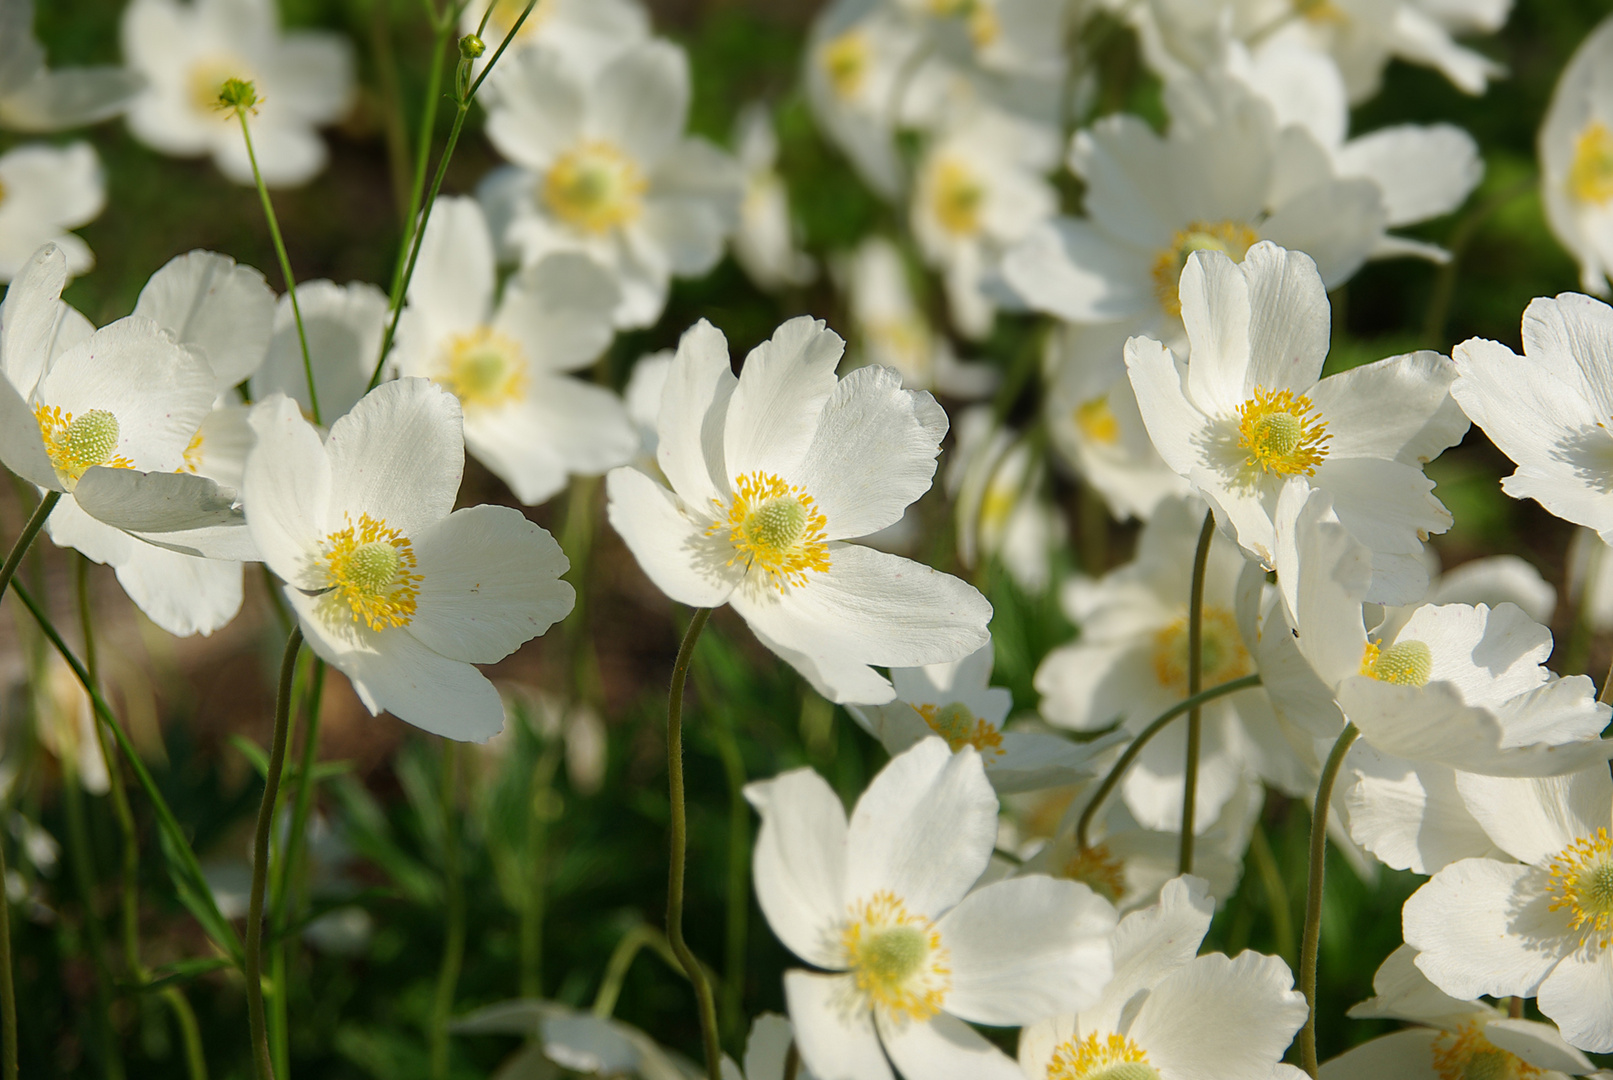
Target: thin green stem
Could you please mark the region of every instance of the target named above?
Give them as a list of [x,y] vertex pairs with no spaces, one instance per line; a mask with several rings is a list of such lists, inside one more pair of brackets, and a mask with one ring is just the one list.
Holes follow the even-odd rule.
[[705,972],[684,939],[682,926],[687,830],[682,751],[682,712],[685,683],[696,643],[711,613],[710,607],[696,610],[681,643],[671,678],[668,703],[667,730],[668,786],[671,811],[667,909],[667,936],[674,952],[694,987],[709,1080],[721,1080],[721,1054],[713,993]]
[[1273,852],[1263,825],[1257,821],[1251,833],[1249,851],[1250,859],[1264,890],[1270,915],[1276,953],[1290,964],[1294,955],[1293,924],[1290,898],[1287,886]]
[[1610,699],[1610,690],[1613,690],[1613,662],[1610,662],[1609,670],[1604,679],[1597,699],[1599,703],[1607,703]]
[[728,868],[726,906],[726,934],[722,988],[722,1021],[730,1032],[741,1030],[744,1021],[743,994],[745,983],[747,926],[749,909],[750,808],[743,794],[746,778],[744,763],[731,716],[725,713],[712,727],[717,749],[723,764],[729,791]]
[[185,1055],[188,1080],[207,1080],[208,1072],[198,1024],[195,1014],[182,990],[175,985],[162,990],[162,998],[169,1005],[180,1033]]
[[1300,987],[1308,1006],[1307,1018],[1299,1034],[1301,1065],[1313,1080],[1318,1076],[1316,1037],[1316,999],[1317,963],[1324,889],[1327,824],[1333,789],[1347,752],[1359,733],[1354,723],[1346,723],[1323,767],[1313,808],[1310,836],[1308,882],[1305,919],[1302,936],[1299,969]]
[[260,1080],[274,1080],[275,1075],[268,1042],[262,980],[262,959],[263,913],[268,874],[269,851],[274,812],[284,765],[292,704],[292,686],[303,638],[299,625],[289,635],[282,661],[277,691],[274,725],[264,793],[257,818],[247,928],[244,969],[249,1012],[249,1025],[254,1059]]
[[291,268],[287,251],[270,197],[257,163],[247,118],[248,108],[243,106],[234,109],[240,124],[254,179],[270,232],[290,301],[300,345],[310,403],[310,416],[316,425],[322,423],[309,346],[298,300],[296,282]]
[[290,924],[295,900],[296,880],[301,864],[302,847],[315,784],[313,773],[317,758],[322,691],[326,669],[323,661],[312,657],[312,670],[304,706],[307,721],[296,778],[297,788],[289,829],[286,833],[270,900],[270,923],[273,933],[271,960],[271,980],[273,988],[271,1024],[271,1049],[279,1076],[289,1075],[289,988],[288,975],[290,951],[296,939],[285,931]]
[[440,800],[443,842],[443,868],[445,887],[447,934],[435,992],[429,1037],[432,1080],[445,1080],[448,1075],[449,1022],[463,958],[466,932],[465,913],[458,840],[456,832],[458,789],[458,743],[445,741],[443,748]]
[[[1202,664],[1203,596],[1209,549],[1215,528],[1213,512],[1206,512],[1195,552],[1190,592],[1188,638],[1188,695],[1190,699],[1198,695],[1202,687]],[[1189,710],[1186,745],[1178,872],[1184,875],[1193,873],[1196,800],[1202,734],[1202,706],[1195,705]]]
[[393,44],[389,0],[372,0],[370,27],[370,43],[377,75],[378,88],[385,107],[384,131],[389,171],[393,189],[393,197],[404,229],[408,227],[408,207],[411,194],[409,138],[404,110],[395,49]]
[[83,910],[83,935],[95,973],[96,1029],[101,1043],[103,1074],[111,1080],[122,1078],[124,1072],[111,1019],[112,996],[112,976],[106,953],[104,932],[95,900],[96,885],[91,841],[87,826],[80,778],[70,753],[62,756],[63,773],[62,794],[71,851],[71,863]]
[[396,308],[401,302],[406,256],[411,250],[416,237],[415,229],[428,174],[430,149],[440,97],[444,60],[450,36],[450,24],[436,24],[434,19],[433,50],[419,130],[412,179],[409,187],[402,242],[394,266],[391,287],[391,307]]
[[1261,685],[1261,675],[1252,674],[1220,684],[1175,704],[1152,721],[1131,741],[1101,782],[1077,821],[1076,838],[1079,847],[1083,850],[1090,847],[1089,838],[1091,825],[1103,803],[1124,776],[1125,772],[1155,735],[1174,719],[1196,707],[1225,695]]
[[46,493],[32,513],[0,568],[0,598],[3,596],[24,556],[61,497],[61,492],[51,491]]
[[529,814],[525,858],[528,881],[524,890],[519,929],[521,988],[522,997],[530,999],[542,997],[542,929],[546,911],[547,868],[547,840],[551,787],[562,753],[562,742],[557,738],[546,745],[534,767],[528,809]]
[[647,946],[659,955],[668,965],[681,974],[686,974],[665,935],[648,924],[640,923],[629,930],[619,941],[608,960],[606,969],[592,1007],[593,1016],[606,1019],[612,1015],[628,970],[640,950]]

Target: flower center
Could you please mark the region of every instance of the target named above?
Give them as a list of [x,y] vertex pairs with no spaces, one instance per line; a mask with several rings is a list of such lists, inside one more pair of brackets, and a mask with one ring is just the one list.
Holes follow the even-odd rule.
[[853,974],[858,988],[872,1004],[883,1008],[891,1019],[924,1020],[938,1012],[950,987],[949,955],[941,944],[939,932],[928,918],[908,912],[903,902],[889,891],[880,891],[864,903],[852,905],[850,919],[841,934],[847,965]]
[[1125,891],[1123,863],[1101,843],[1082,849],[1078,849],[1060,868],[1058,876],[1085,884],[1112,903],[1118,903]]
[[325,615],[333,623],[348,614],[354,622],[362,621],[373,630],[406,626],[412,621],[422,577],[416,570],[416,557],[410,541],[384,522],[363,514],[356,529],[352,524],[325,537],[326,552],[319,562],[328,587]]
[[1547,869],[1551,875],[1552,911],[1567,909],[1571,914],[1571,927],[1581,932],[1581,946],[1595,937],[1605,949],[1613,938],[1613,841],[1606,828],[1598,829],[1596,836],[1579,838],[1552,859]]
[[945,739],[954,753],[966,746],[972,746],[985,757],[994,758],[1003,755],[1002,738],[996,726],[980,718],[964,703],[956,702],[942,706],[927,704],[913,706],[931,730]]
[[1580,201],[1595,204],[1603,204],[1613,199],[1613,133],[1599,121],[1593,121],[1582,130],[1576,140],[1574,156],[1568,174],[1568,188],[1573,197]]
[[255,81],[246,64],[237,56],[230,54],[212,54],[201,58],[191,67],[187,77],[188,97],[193,110],[210,117],[221,116],[227,121],[234,121],[234,114],[220,109],[221,90],[228,80],[235,79],[247,82]]
[[1399,685],[1422,686],[1427,684],[1431,675],[1433,658],[1430,647],[1422,641],[1407,640],[1382,648],[1369,640],[1366,644],[1359,674],[1384,682]]
[[203,459],[202,451],[204,440],[203,433],[199,429],[192,437],[183,454],[183,463],[175,472],[194,474],[199,472]]
[[1152,270],[1155,295],[1163,310],[1171,316],[1181,316],[1179,285],[1181,274],[1187,259],[1193,251],[1210,250],[1222,252],[1237,262],[1241,262],[1249,248],[1259,241],[1259,236],[1250,226],[1238,221],[1225,220],[1211,223],[1196,221],[1174,234],[1170,246],[1157,252]]
[[944,229],[955,236],[972,236],[981,230],[981,210],[986,190],[970,165],[950,157],[942,161],[930,171],[929,200],[933,214]]
[[556,216],[575,228],[598,235],[635,220],[639,215],[648,182],[636,163],[611,143],[601,140],[588,140],[562,154],[550,168],[542,186],[543,199]]
[[736,551],[728,564],[743,560],[749,567],[762,569],[769,583],[783,592],[791,585],[805,585],[807,570],[828,571],[830,562],[825,536],[826,519],[810,495],[798,486],[789,485],[775,475],[757,471],[735,478],[733,503],[726,510],[726,518],[713,523],[706,532],[710,536],[725,528]]
[[856,29],[851,29],[837,36],[822,47],[818,60],[834,93],[842,99],[855,98],[866,82],[871,62],[871,49],[866,34]]
[[1348,16],[1331,0],[1293,0],[1293,7],[1296,14],[1314,23],[1324,23],[1343,24],[1348,21]]
[[[1204,686],[1213,686],[1250,673],[1250,656],[1243,644],[1234,613],[1218,607],[1206,606],[1202,617],[1201,656],[1202,682]],[[1188,649],[1189,639],[1188,621],[1185,614],[1155,633],[1153,664],[1158,683],[1180,695],[1185,695],[1188,687],[1189,661]]]
[[487,327],[483,326],[450,338],[444,351],[439,381],[458,396],[466,407],[493,406],[521,399],[525,393],[527,381],[527,364],[521,346],[514,340]]
[[1239,406],[1239,444],[1248,452],[1247,465],[1277,476],[1313,475],[1317,466],[1325,459],[1330,438],[1325,421],[1313,411],[1315,407],[1307,395],[1293,395],[1288,389],[1272,392],[1256,386],[1253,397]]
[[1147,1062],[1146,1052],[1125,1036],[1111,1033],[1101,1038],[1096,1032],[1082,1040],[1072,1039],[1060,1044],[1055,1050],[1048,1067],[1047,1080],[1159,1080],[1160,1073]]
[[59,407],[35,406],[34,413],[48,454],[57,473],[70,492],[90,467],[133,468],[132,462],[126,457],[115,454],[120,438],[120,425],[114,414],[108,410],[91,409],[76,417],[71,413],[64,413]]
[[1077,429],[1090,441],[1105,445],[1112,446],[1119,442],[1119,426],[1118,421],[1108,402],[1107,397],[1098,397],[1082,403],[1074,409],[1073,418]]
[[[495,41],[506,36],[526,6],[526,0],[496,0],[488,20],[490,33],[485,35]],[[556,4],[551,0],[538,0],[516,34],[516,41],[527,41],[537,33],[539,28],[553,14]]]
[[1482,1021],[1474,1020],[1463,1024],[1454,1032],[1441,1032],[1432,1045],[1432,1065],[1441,1080],[1524,1080],[1542,1075],[1542,1070],[1526,1063],[1511,1053],[1496,1047],[1483,1035]]

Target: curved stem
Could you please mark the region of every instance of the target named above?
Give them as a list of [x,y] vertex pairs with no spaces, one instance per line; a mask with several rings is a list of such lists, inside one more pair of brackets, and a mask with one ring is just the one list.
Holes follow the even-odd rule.
[[291,631],[283,656],[278,685],[273,733],[264,793],[257,819],[244,959],[244,968],[253,1054],[260,1080],[273,1080],[274,1073],[267,1036],[262,980],[262,961],[263,911],[267,879],[270,839],[276,801],[285,759],[293,683],[298,655],[303,639],[300,626]]
[[1102,804],[1123,777],[1126,771],[1152,738],[1172,720],[1198,706],[1227,694],[1261,685],[1261,675],[1251,674],[1215,686],[1173,705],[1143,729],[1126,748],[1100,784],[1078,820],[1075,837],[1081,849],[1089,848],[1088,836],[1091,824]]
[[62,496],[61,492],[52,491],[46,493],[32,513],[0,568],[0,598],[4,595],[22,559],[40,530]]
[[651,926],[641,923],[629,930],[619,941],[608,960],[606,969],[592,1007],[593,1015],[602,1019],[610,1017],[617,1001],[627,972],[639,951],[648,946],[671,967],[683,974],[682,966],[665,935]]
[[431,1073],[434,1080],[445,1080],[448,1074],[448,1026],[463,957],[466,936],[465,911],[457,837],[455,833],[458,771],[458,743],[446,741],[443,747],[440,805],[442,824],[447,933],[434,998],[429,1036]]
[[[1189,610],[1188,671],[1188,695],[1190,700],[1200,693],[1202,681],[1203,596],[1208,554],[1215,527],[1213,512],[1207,511],[1197,544],[1192,574]],[[1195,705],[1189,711],[1181,820],[1178,872],[1183,875],[1193,873],[1196,797],[1202,730],[1201,706]]]
[[1300,987],[1308,1006],[1307,1018],[1299,1036],[1302,1068],[1314,1079],[1318,1076],[1316,1038],[1316,996],[1317,964],[1324,885],[1327,823],[1333,788],[1347,752],[1359,733],[1354,723],[1346,723],[1323,767],[1312,812],[1306,914],[1302,937],[1299,970]]
[[195,1014],[183,992],[175,985],[162,990],[162,997],[168,1003],[181,1034],[189,1080],[207,1080],[208,1074],[199,1028]]
[[683,938],[682,922],[687,832],[681,737],[684,688],[695,645],[711,613],[710,607],[696,610],[682,641],[672,674],[668,703],[667,728],[668,784],[671,810],[667,910],[667,935],[673,950],[695,990],[709,1080],[721,1080],[720,1051],[713,993],[705,972]]

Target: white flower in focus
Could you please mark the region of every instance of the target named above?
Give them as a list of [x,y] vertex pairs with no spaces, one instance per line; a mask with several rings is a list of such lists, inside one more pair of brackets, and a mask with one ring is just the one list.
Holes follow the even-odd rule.
[[1418,951],[1416,966],[1443,992],[1461,1000],[1512,995],[1536,998],[1541,1012],[1557,1023],[1569,1044],[1595,1054],[1613,1051],[1613,874],[1613,838],[1610,834],[1613,782],[1604,763],[1572,775],[1532,780],[1474,777],[1469,781],[1475,795],[1469,804],[1487,834],[1515,863],[1483,858],[1464,859],[1443,868],[1405,903],[1403,919],[1406,944]]
[[0,127],[29,132],[55,131],[97,122],[121,112],[143,82],[137,74],[112,67],[48,69],[43,50],[33,33],[34,0],[0,0],[0,41],[5,43],[0,53]]
[[284,592],[314,653],[346,674],[372,714],[385,709],[411,724],[447,738],[483,742],[501,729],[504,709],[495,688],[471,665],[496,663],[570,611],[575,592],[559,578],[569,563],[551,536],[512,508],[484,505],[453,511],[463,465],[460,407],[453,395],[425,379],[405,378],[379,386],[334,424],[325,443],[290,398],[272,396],[251,412],[257,442],[247,460],[244,487],[250,529],[270,569],[286,583]]
[[563,488],[570,474],[596,475],[630,460],[638,442],[621,400],[609,389],[569,376],[601,355],[613,336],[611,313],[620,297],[609,273],[584,255],[556,252],[523,269],[506,284],[495,306],[496,267],[492,241],[481,208],[470,198],[440,198],[426,231],[392,362],[401,375],[428,377],[455,393],[463,406],[466,448],[511,487],[519,501],[531,505],[545,501]]
[[314,128],[335,122],[346,113],[354,93],[353,57],[347,39],[324,31],[299,30],[281,33],[276,0],[132,0],[122,16],[123,51],[132,68],[145,78],[145,86],[129,107],[128,121],[135,138],[160,152],[183,157],[210,155],[226,178],[247,186],[255,182],[239,123],[233,111],[217,108],[221,85],[235,78],[254,84],[259,102],[250,118],[253,146],[264,183],[272,187],[300,186],[324,168],[328,151]]
[[1241,265],[1217,251],[1194,252],[1182,273],[1180,297],[1193,360],[1189,366],[1158,341],[1135,337],[1126,344],[1126,361],[1142,415],[1161,457],[1213,505],[1219,525],[1268,568],[1273,565],[1273,516],[1279,492],[1295,478],[1331,495],[1337,516],[1373,553],[1373,581],[1366,599],[1383,603],[1415,602],[1427,589],[1427,570],[1420,557],[1425,536],[1447,530],[1453,518],[1436,497],[1422,466],[1462,438],[1468,424],[1447,390],[1456,370],[1447,358],[1427,351],[1393,357],[1319,379],[1329,345],[1330,309],[1322,280],[1309,256],[1264,243],[1252,247]]
[[[387,296],[375,285],[353,281],[342,287],[326,279],[299,282],[296,291],[320,408],[320,419],[327,427],[353,407],[368,391],[389,314]],[[283,393],[297,402],[307,417],[313,416],[302,347],[289,294],[283,294],[275,307],[272,336],[266,358],[250,380],[251,399],[259,401],[275,393]]]
[[766,105],[755,101],[742,109],[737,119],[734,140],[738,161],[744,177],[744,194],[733,244],[735,257],[752,281],[761,289],[774,290],[807,284],[817,276],[816,262],[797,247],[795,224],[791,216],[788,190],[777,168],[778,140]]
[[1415,951],[1403,945],[1390,954],[1373,977],[1376,996],[1353,1007],[1347,1014],[1353,1018],[1401,1020],[1420,1025],[1373,1039],[1322,1065],[1322,1080],[1376,1080],[1388,1076],[1419,1080],[1478,1076],[1560,1080],[1593,1072],[1597,1066],[1564,1041],[1553,1025],[1509,1016],[1504,1008],[1475,1000],[1461,1001],[1443,993],[1417,968]]
[[960,563],[971,568],[992,557],[999,559],[1019,586],[1029,593],[1039,595],[1050,585],[1052,553],[1063,544],[1066,534],[1065,522],[1057,508],[1045,497],[1045,466],[1033,454],[1031,444],[998,427],[989,407],[982,405],[969,408],[960,419],[946,482],[947,493],[953,498]]
[[38,144],[22,145],[0,156],[0,282],[11,281],[43,243],[54,243],[67,257],[69,274],[85,274],[94,264],[94,257],[86,243],[68,231],[88,223],[99,215],[106,202],[105,176],[96,152],[88,143],[78,142],[61,147]]
[[1607,296],[1609,275],[1613,272],[1613,83],[1608,70],[1613,58],[1613,19],[1605,19],[1576,51],[1559,78],[1539,134],[1542,201],[1551,230],[1581,265],[1581,286],[1587,291]]
[[839,799],[818,774],[805,768],[745,787],[745,795],[763,818],[753,865],[757,899],[776,935],[792,952],[824,973],[793,970],[785,974],[785,994],[802,1059],[819,1078],[889,1080],[886,1054],[899,1072],[916,1080],[939,1072],[988,1078],[1017,1076],[1013,1063],[967,1024],[1019,1025],[1091,1005],[1111,974],[1109,934],[1115,924],[1114,908],[1082,884],[1040,876],[1013,877],[969,891],[988,866],[997,830],[997,801],[972,748],[953,754],[941,739],[931,737],[894,758],[870,783],[848,821]]
[[1246,951],[1233,958],[1217,953],[1196,956],[1214,908],[1202,879],[1181,876],[1165,886],[1158,905],[1126,915],[1114,931],[1115,975],[1096,1002],[1071,1015],[1045,1019],[1020,1033],[1019,1062],[1028,1080],[1173,1080],[1178,1077],[1212,1077],[1242,1080],[1275,1080],[1281,1057],[1307,1015],[1304,997],[1293,989],[1293,976],[1281,959]]
[[[567,63],[585,74],[592,74],[625,49],[650,37],[650,19],[639,0],[538,0],[518,29],[509,49],[547,48],[565,57]],[[474,67],[478,75],[508,35],[527,5],[527,0],[471,0],[465,6],[460,18],[460,35],[477,33],[479,27],[487,49]],[[485,28],[481,24],[485,13],[487,17]]]
[[660,40],[628,48],[589,79],[579,76],[549,49],[527,49],[501,62],[492,79],[499,91],[488,116],[487,133],[496,148],[516,165],[490,174],[480,191],[501,246],[518,254],[528,268],[552,252],[585,252],[613,273],[622,292],[614,320],[621,329],[653,324],[664,309],[671,277],[703,276],[721,259],[724,239],[737,227],[743,187],[737,162],[706,140],[684,135],[690,96],[688,60],[681,48]]
[[920,564],[847,542],[893,525],[930,484],[947,417],[929,394],[902,389],[899,375],[889,368],[865,367],[836,379],[844,342],[820,322],[800,316],[787,322],[748,355],[739,378],[733,376],[724,335],[703,320],[684,334],[666,381],[658,422],[658,459],[671,491],[638,469],[616,468],[607,477],[610,520],[651,580],[673,600],[700,608],[731,604],[765,646],[791,664],[830,700],[878,704],[894,699],[892,686],[869,666],[912,667],[961,659],[986,643],[991,607],[972,586]]

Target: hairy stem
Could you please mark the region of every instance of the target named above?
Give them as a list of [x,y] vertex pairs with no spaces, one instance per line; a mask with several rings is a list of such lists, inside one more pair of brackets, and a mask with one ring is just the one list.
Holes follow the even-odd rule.
[[592,1007],[593,1016],[606,1019],[612,1015],[628,970],[639,951],[647,945],[675,970],[685,973],[666,936],[651,926],[641,923],[629,930],[619,941],[608,960],[606,969]]
[[1323,767],[1313,808],[1310,836],[1308,881],[1305,919],[1302,936],[1299,970],[1300,987],[1308,1006],[1307,1018],[1299,1036],[1302,1068],[1314,1079],[1318,1076],[1316,1037],[1316,999],[1317,961],[1322,915],[1328,814],[1334,786],[1347,752],[1359,733],[1354,723],[1346,723]]
[[[1188,696],[1191,700],[1201,692],[1202,680],[1203,596],[1208,554],[1215,527],[1213,512],[1206,512],[1197,545],[1193,566],[1189,607],[1188,670]],[[1193,872],[1197,781],[1202,737],[1202,710],[1199,704],[1189,710],[1188,719],[1178,872],[1184,875]]]

